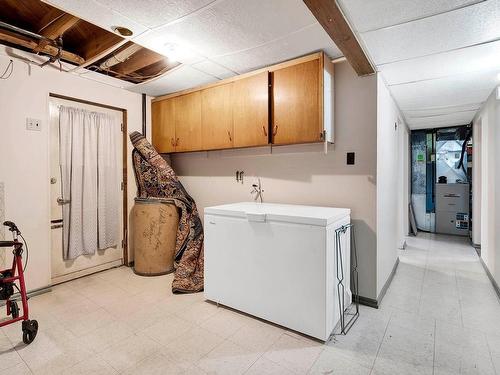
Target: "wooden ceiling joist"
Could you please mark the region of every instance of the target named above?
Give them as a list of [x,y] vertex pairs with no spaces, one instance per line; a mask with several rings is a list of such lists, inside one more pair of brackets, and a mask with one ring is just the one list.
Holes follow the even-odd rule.
[[166,59],[165,57],[145,48],[141,48],[140,50],[133,54],[125,61],[115,66],[114,69],[118,74],[123,75],[127,75],[141,69],[149,66],[158,62]]
[[[66,13],[65,13],[46,25],[42,30],[40,30],[39,34],[49,39],[54,40],[65,33],[66,31],[70,29],[78,23],[80,19],[76,17]],[[35,52],[41,52],[45,46],[46,46],[50,43],[46,40],[41,40],[39,44],[35,49]]]
[[360,45],[338,6],[334,0],[303,0],[306,5],[336,45],[339,48],[359,76],[373,74],[375,71]]
[[[0,29],[0,40],[8,43],[21,46],[28,49],[35,50],[39,46],[38,42],[34,40],[29,38],[9,31]],[[83,64],[85,61],[82,57],[70,52],[62,50],[61,53],[61,59],[79,65]],[[43,46],[40,52],[42,52],[51,56],[57,56],[59,53],[59,49],[56,47],[49,44]]]

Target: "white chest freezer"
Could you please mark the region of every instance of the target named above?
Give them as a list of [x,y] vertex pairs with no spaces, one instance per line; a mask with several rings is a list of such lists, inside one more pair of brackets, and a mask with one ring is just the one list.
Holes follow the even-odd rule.
[[339,236],[341,246],[336,245],[336,229],[350,223],[350,209],[264,203],[244,202],[205,208],[205,297],[209,300],[216,302],[325,341],[329,338],[340,317],[339,301],[337,292],[338,272],[343,271],[344,296],[347,308],[351,302],[350,279],[350,230]]

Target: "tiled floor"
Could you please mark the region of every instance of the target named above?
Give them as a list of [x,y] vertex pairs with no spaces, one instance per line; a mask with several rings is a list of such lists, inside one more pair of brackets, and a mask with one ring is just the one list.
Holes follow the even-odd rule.
[[473,249],[460,238],[431,236],[421,233],[418,238],[409,238],[408,250],[401,252],[399,268],[380,309],[362,308],[359,320],[347,336],[338,337],[326,345],[280,328],[204,301],[202,295],[172,295],[169,291],[171,277],[143,278],[122,267],[55,287],[53,292],[30,299],[32,314],[40,323],[40,331],[35,341],[29,347],[22,344],[19,326],[4,328],[0,333],[0,374],[152,374],[362,374],[500,374],[500,304]]

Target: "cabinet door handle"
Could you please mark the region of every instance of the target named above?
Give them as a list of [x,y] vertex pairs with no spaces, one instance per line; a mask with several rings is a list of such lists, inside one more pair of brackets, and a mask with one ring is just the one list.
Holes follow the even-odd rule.
[[228,130],[227,132],[229,137],[229,141],[232,141],[232,139],[230,131]]
[[278,130],[278,125],[275,125],[273,129],[273,136],[275,136],[277,134]]
[[174,148],[176,144],[175,145],[175,141],[174,138],[171,138],[171,144]]
[[267,138],[268,134],[265,126],[262,127],[263,129],[264,134]]
[[180,145],[179,144],[179,138],[176,138],[175,145],[176,146]]

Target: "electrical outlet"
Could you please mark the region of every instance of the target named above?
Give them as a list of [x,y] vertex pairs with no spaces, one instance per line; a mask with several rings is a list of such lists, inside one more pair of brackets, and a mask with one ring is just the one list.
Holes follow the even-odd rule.
[[31,118],[27,118],[26,121],[26,129],[32,131],[41,131],[41,120]]

